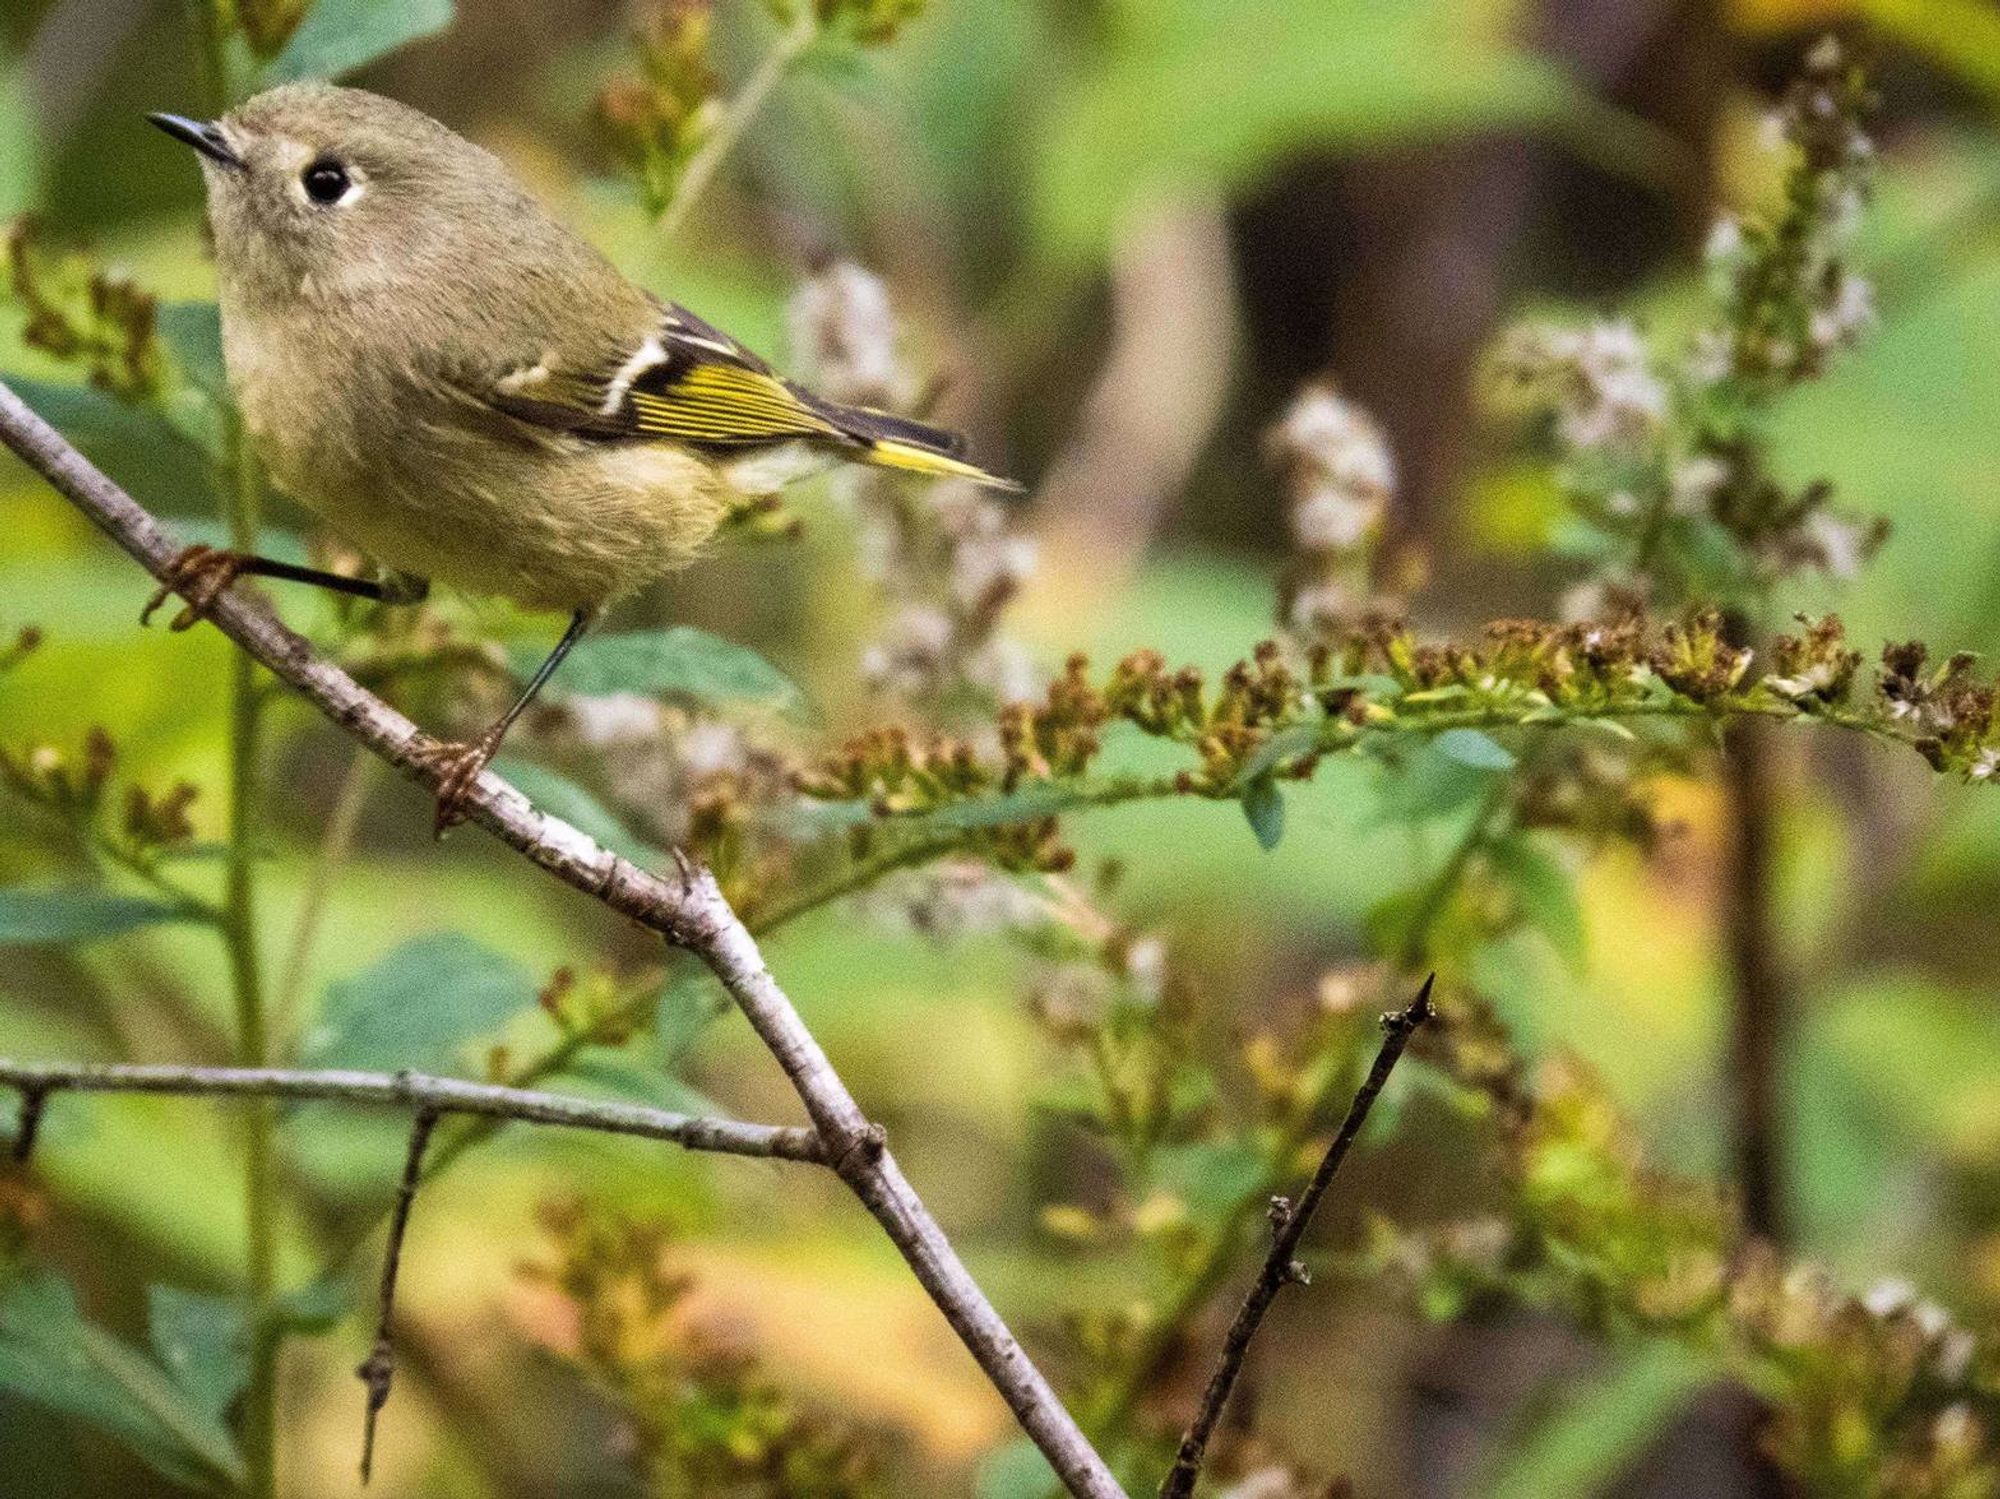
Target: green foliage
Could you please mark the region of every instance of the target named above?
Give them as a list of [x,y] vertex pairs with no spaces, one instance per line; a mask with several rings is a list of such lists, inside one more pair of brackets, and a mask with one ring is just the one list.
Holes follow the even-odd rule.
[[1436,751],[1448,759],[1478,770],[1501,772],[1512,770],[1517,762],[1514,755],[1487,735],[1477,730],[1458,728],[1447,730],[1434,741]]
[[864,1435],[805,1409],[734,1350],[706,1343],[699,1331],[676,1325],[674,1313],[693,1281],[671,1266],[672,1227],[599,1213],[571,1200],[543,1208],[554,1253],[526,1273],[573,1306],[578,1330],[567,1358],[620,1408],[631,1423],[636,1461],[648,1491],[662,1499],[685,1494],[763,1490],[804,1499],[854,1499],[877,1492],[874,1458]]
[[1022,1436],[1008,1442],[986,1456],[979,1466],[976,1490],[977,1499],[1042,1499],[1059,1490],[1060,1481],[1051,1466],[1031,1441]]
[[32,109],[26,58],[0,50],[0,220],[9,219],[28,210],[33,205],[41,167],[41,146]]
[[240,1299],[196,1292],[173,1286],[155,1285],[148,1289],[148,1331],[155,1353],[174,1382],[196,1407],[220,1424],[249,1378],[249,1352]]
[[[1288,156],[1316,147],[1352,150],[1493,126],[1552,126],[1585,110],[1584,98],[1556,66],[1518,47],[1508,37],[1518,7],[1509,0],[1173,0],[1173,4],[1113,6],[1105,58],[1061,96],[1039,134],[1038,193],[1046,242],[1060,255],[1100,252],[1136,211],[1191,193],[1251,187]],[[1252,76],[1258,87],[1246,93],[1240,82]]]
[[1598,1494],[1686,1404],[1718,1375],[1712,1363],[1672,1343],[1648,1343],[1613,1355],[1609,1369],[1593,1369],[1567,1385],[1517,1440],[1480,1491],[1491,1499],[1542,1499],[1556,1495]]
[[1259,776],[1246,786],[1241,801],[1244,814],[1260,846],[1267,852],[1277,847],[1283,836],[1285,821],[1285,805],[1282,791],[1270,776]]
[[1423,742],[1390,758],[1373,815],[1378,822],[1422,822],[1460,813],[1489,797],[1500,780],[1498,770],[1446,752],[1437,741]]
[[[1563,556],[1419,609],[1478,608],[1584,568],[1564,626],[1503,624],[1440,643],[1397,619],[1421,568],[1376,547],[1391,509],[1387,443],[1280,452],[1278,498],[1296,532],[1319,486],[1371,489],[1359,529],[1293,537],[1338,566],[1309,620],[1296,611],[1300,556],[1288,559],[1280,635],[1250,653],[1273,590],[1247,550],[1139,563],[1089,619],[1041,599],[1024,633],[1044,649],[1095,646],[1040,695],[995,666],[996,626],[1022,578],[1004,525],[947,490],[863,480],[858,584],[834,559],[851,513],[807,500],[811,575],[693,571],[671,616],[685,626],[587,638],[551,698],[631,694],[665,703],[657,735],[600,755],[589,709],[531,716],[531,754],[499,768],[541,807],[638,862],[706,860],[759,929],[785,923],[773,964],[872,1108],[978,1228],[976,1265],[1137,1493],[1156,1481],[1201,1330],[1266,1241],[1270,1198],[1295,1191],[1347,1100],[1372,1043],[1371,1012],[1408,998],[1401,969],[1436,964],[1445,1015],[1376,1121],[1358,1178],[1366,1242],[1344,1254],[1344,1219],[1308,1257],[1366,1274],[1375,1318],[1396,1284],[1441,1319],[1515,1300],[1580,1330],[1606,1355],[1490,1459],[1481,1480],[1497,1494],[1589,1492],[1712,1377],[1753,1388],[1774,1414],[1767,1450],[1814,1490],[1860,1499],[1994,1492],[1990,1354],[1932,1306],[1746,1251],[1729,1197],[1703,1174],[1712,1140],[1717,727],[1745,717],[1865,735],[1912,751],[1968,787],[1937,787],[1956,852],[1928,894],[1982,912],[1992,815],[1971,801],[2000,772],[2000,709],[1985,671],[1876,638],[1951,614],[1984,644],[1991,560],[1992,175],[1983,130],[1891,147],[1885,239],[1855,238],[1867,88],[1839,55],[1818,55],[1783,118],[1770,203],[1751,202],[1714,251],[1705,296],[1681,277],[1645,318],[1533,330],[1498,360],[1523,423],[1534,526],[1555,525]],[[1651,166],[1652,141],[1523,43],[1523,8],[1490,0],[993,7],[903,0],[667,5],[599,104],[653,211],[684,212],[739,136],[741,199],[706,199],[666,261],[626,192],[578,192],[563,207],[624,262],[736,331],[776,333],[770,225],[924,266],[929,326],[798,314],[795,356],[850,395],[915,411],[975,357],[974,406],[1030,466],[1053,440],[1025,390],[1071,354],[1129,343],[1119,259],[1111,311],[1055,295],[1163,203],[1245,197],[1289,182],[1290,163],[1526,127],[1627,171]],[[763,1115],[770,1082],[710,985],[621,935],[538,984],[548,954],[589,942],[571,907],[515,886],[467,837],[440,851],[405,832],[407,789],[370,789],[326,816],[322,729],[257,696],[224,741],[217,652],[104,623],[143,593],[61,510],[23,506],[15,598],[52,611],[49,656],[0,650],[0,706],[119,728],[119,776],[105,735],[58,754],[16,734],[0,747],[8,778],[0,942],[43,943],[0,1003],[0,1051],[221,1051],[247,932],[266,946],[265,1052],[241,1060],[443,1070],[690,1110]],[[899,1346],[865,1381],[831,1354],[785,1341],[796,1265],[862,1319],[888,1257],[858,1255],[812,1188],[769,1192],[764,1168],[662,1172],[655,1150],[564,1155],[592,1202],[558,1209],[515,1327],[575,1367],[595,1393],[548,1396],[549,1424],[612,1413],[641,1480],[655,1491],[835,1495],[956,1482],[861,1435],[848,1405],[937,1421],[926,1451],[958,1451],[947,1381]],[[1902,1266],[1981,1307],[1993,1107],[1977,1059],[1991,1051],[1974,966],[1985,952],[1950,916],[1897,921],[1897,967],[1805,1006],[1814,1016],[1794,1079],[1807,1244],[1861,1278]],[[96,259],[39,243],[11,261],[6,378],[175,529],[219,545],[249,518],[213,304],[155,299]],[[228,1433],[275,1386],[247,1360],[243,1300],[153,1286],[155,1359],[82,1319],[68,1287],[44,1271],[0,1295],[0,1387],[104,1429],[177,1481],[223,1487],[241,1466]],[[157,1222],[167,1182],[148,1099],[51,1111],[32,1185],[0,1182],[0,1207],[32,1234],[44,1209],[113,1219],[133,1261],[104,1268],[105,1295],[167,1276],[221,1284],[241,1213],[205,1169],[183,1215],[199,1232]],[[407,1122],[319,1106],[289,1111],[252,1214],[306,1293],[267,1301],[267,1326],[325,1329],[370,1272],[364,1240],[401,1160]],[[315,642],[431,730],[468,720],[542,658],[525,625],[442,598],[418,611],[299,604],[270,591]],[[343,73],[449,20],[449,6],[243,0],[194,10],[224,25],[223,89]],[[1895,832],[1842,779],[1817,894],[1909,903],[1877,868]],[[1770,640],[1771,589],[1819,611],[1881,534],[1848,518],[1822,479],[1895,516],[1902,535],[1847,611]],[[1269,1414],[1218,1459],[1216,1488],[1321,1495]],[[184,224],[156,234],[119,200],[113,249],[184,297],[205,283]],[[1560,1037],[1600,1057],[1644,1053],[1655,1096],[1636,1120],[1587,1066],[1533,1054]],[[0,209],[91,156],[68,139],[0,154]],[[536,1157],[510,1154],[460,1199],[485,1229],[524,1199]],[[1230,470],[1260,379],[1190,482],[1190,508],[1259,482]],[[1018,1441],[981,1463],[988,1499],[1048,1492],[1050,1474]],[[550,118],[580,119],[596,55],[548,70]],[[1276,1329],[1261,1355],[1326,1396],[1320,1350]],[[616,1205],[621,1191],[716,1222],[698,1246]],[[20,69],[0,66],[0,146],[31,138]],[[920,627],[857,683],[855,635],[884,621]],[[825,1357],[812,1385],[843,1393],[824,1417],[789,1388],[792,1356]],[[1887,265],[1881,338],[1851,351],[1871,311],[1862,259]],[[322,555],[291,531],[259,527],[259,550],[305,562]],[[438,1171],[501,1131],[467,1126],[440,1137]],[[1909,26],[1970,78],[1980,66],[1933,28]],[[1616,937],[1587,952],[1583,883]],[[1950,984],[1900,976],[1966,950]]]
[[413,41],[445,29],[454,17],[454,0],[314,0],[265,74],[272,84],[305,79],[338,79]]
[[188,511],[191,503],[205,510],[210,481],[207,464],[199,451],[176,440],[175,431],[156,408],[131,406],[89,386],[61,384],[9,374],[7,385],[139,500],[167,514]]
[[622,1100],[679,1113],[721,1118],[729,1116],[726,1108],[665,1070],[656,1057],[642,1053],[631,1055],[600,1048],[571,1061],[549,1079],[550,1087],[584,1096]]
[[302,1040],[301,1061],[317,1067],[462,1073],[467,1043],[490,1034],[536,1004],[538,985],[521,967],[464,934],[448,932],[409,941],[364,971],[329,987],[315,1022]]
[[2000,96],[2000,17],[1976,0],[1934,0],[1927,4],[1913,4],[1906,0],[1858,0],[1854,8],[1880,29],[1944,64],[1963,79],[1984,90],[1989,96]]
[[[629,694],[682,700],[709,707],[742,706],[787,713],[800,711],[805,701],[797,686],[754,650],[689,626],[676,626],[669,629],[588,636],[574,648],[550,688],[551,696]],[[512,662],[515,674],[525,680],[540,665],[542,653],[525,647],[515,652]]]
[[0,889],[0,946],[68,943],[110,937],[146,926],[192,919],[189,910],[155,900],[90,889],[13,889]]
[[1572,970],[1581,973],[1587,966],[1586,932],[1573,876],[1547,851],[1522,835],[1495,841],[1486,851],[1497,875],[1518,902],[1522,918],[1545,938]]
[[0,1387],[54,1412],[86,1422],[106,1432],[152,1468],[177,1483],[206,1492],[227,1492],[242,1481],[241,1461],[210,1403],[180,1387],[173,1376],[83,1316],[70,1285],[52,1271],[18,1265],[0,1270]]

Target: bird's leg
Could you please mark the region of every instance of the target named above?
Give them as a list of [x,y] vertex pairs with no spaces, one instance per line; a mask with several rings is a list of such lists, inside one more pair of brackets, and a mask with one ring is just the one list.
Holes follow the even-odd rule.
[[464,805],[479,777],[496,753],[506,733],[534,699],[587,630],[593,616],[590,610],[579,609],[574,613],[566,632],[516,701],[483,733],[470,742],[431,741],[415,751],[415,759],[437,776],[437,806],[434,831],[437,836],[466,818]]
[[205,615],[217,599],[238,577],[250,575],[304,583],[389,604],[419,603],[428,593],[428,582],[396,573],[383,581],[352,577],[199,544],[186,548],[173,559],[160,586],[141,613],[143,625],[171,595],[179,593],[187,602],[170,624],[172,631],[185,631]]

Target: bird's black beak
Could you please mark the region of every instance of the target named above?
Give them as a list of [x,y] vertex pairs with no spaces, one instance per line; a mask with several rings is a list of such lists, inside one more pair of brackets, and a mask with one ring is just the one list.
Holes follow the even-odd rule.
[[211,122],[201,122],[168,113],[153,113],[147,117],[156,127],[193,148],[210,159],[232,169],[242,169],[245,163],[226,140],[218,124]]

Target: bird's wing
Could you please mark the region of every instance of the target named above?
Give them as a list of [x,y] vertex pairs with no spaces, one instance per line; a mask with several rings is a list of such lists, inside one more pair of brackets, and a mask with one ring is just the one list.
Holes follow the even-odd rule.
[[671,303],[661,308],[656,325],[633,345],[563,355],[552,352],[503,376],[492,389],[491,404],[534,425],[605,440],[669,439],[698,446],[731,449],[808,439],[859,446],[868,440],[842,420],[845,412],[784,380],[753,352],[685,309]]
[[828,402],[784,379],[752,351],[677,304],[656,307],[648,330],[625,341],[566,354],[551,351],[506,373],[483,393],[488,404],[536,427],[606,442],[673,441],[716,452],[717,459],[802,442],[845,449],[845,455],[863,463],[935,476],[961,477],[992,488],[1018,491],[1020,486],[963,461],[963,439],[952,432],[890,413]]

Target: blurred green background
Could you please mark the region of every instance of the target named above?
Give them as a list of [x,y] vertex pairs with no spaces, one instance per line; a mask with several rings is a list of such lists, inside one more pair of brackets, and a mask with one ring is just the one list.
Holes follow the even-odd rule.
[[[592,96],[626,61],[643,5],[460,0],[456,21],[359,76],[500,151],[556,210],[645,282],[784,363],[784,303],[810,263],[837,252],[879,271],[898,300],[912,362],[947,382],[939,409],[994,466],[1029,480],[1042,568],[1012,618],[1046,664],[1145,646],[1219,670],[1268,632],[1283,505],[1257,442],[1302,379],[1329,371],[1385,425],[1401,471],[1392,543],[1427,570],[1416,613],[1438,631],[1549,611],[1570,575],[1543,545],[1558,499],[1479,425],[1471,386],[1478,357],[1505,318],[1539,307],[1633,305],[1662,320],[1689,294],[1712,213],[1761,189],[1760,118],[1803,46],[1823,27],[1876,24],[1886,170],[1862,259],[1879,281],[1880,331],[1782,414],[1781,462],[1895,527],[1876,564],[1799,602],[1839,608],[1859,645],[1916,635],[1951,650],[2000,647],[2000,8],[1860,0],[934,0],[893,45],[788,78],[683,236],[664,243],[592,126]],[[421,1336],[387,1416],[375,1492],[392,1495],[623,1493],[608,1417],[544,1352],[556,1313],[515,1271],[539,1244],[535,1204],[577,1190],[675,1217],[699,1317],[752,1345],[787,1387],[897,1433],[890,1492],[970,1493],[978,1460],[1011,1435],[1006,1415],[878,1232],[833,1180],[612,1141],[515,1132],[464,1162],[422,1200],[405,1271],[404,1309]],[[1899,1275],[1975,1322],[2000,1307],[1999,801],[1863,743],[1786,735],[1779,908],[1802,1011],[1788,1094],[1801,1249],[1857,1286]],[[1072,1308],[1118,1297],[1119,1264],[1074,1256],[1037,1225],[1083,1170],[1032,1105],[1046,1046],[1021,1010],[1021,959],[996,943],[944,949],[831,908],[772,940],[769,960],[1002,1309],[1035,1340]],[[1595,1062],[1665,1163],[1720,1174],[1719,812],[1712,787],[1670,787],[1675,834],[1654,859],[1613,853],[1584,872],[1587,961],[1579,971],[1532,934],[1487,954],[1482,978],[1532,1051],[1562,1043]],[[0,218],[28,209],[170,300],[210,297],[194,170],[141,116],[189,108],[195,89],[180,7],[135,0],[3,1],[0,19]],[[1168,933],[1178,958],[1246,1030],[1361,947],[1360,914],[1427,853],[1371,817],[1372,780],[1338,765],[1292,794],[1290,835],[1264,854],[1229,804],[1150,804],[1078,820],[1081,853],[1124,862],[1123,911]],[[218,634],[138,629],[145,579],[24,470],[0,466],[0,634],[37,624],[47,644],[0,682],[0,742],[75,747],[93,724],[111,732],[131,779],[223,783],[227,646]],[[297,989],[307,1033],[322,997],[413,942],[455,931],[505,960],[492,981],[520,1013],[425,1060],[475,1072],[492,1039],[547,1036],[531,996],[553,970],[636,953],[633,935],[469,831],[433,847],[423,795],[378,776]],[[184,1100],[88,1099],[52,1110],[39,1165],[54,1200],[41,1240],[103,1324],[139,1339],[148,1283],[227,1290],[242,1252],[227,1116]],[[1294,1449],[1378,1495],[1460,1493],[1422,1462],[1411,1405],[1447,1334],[1338,1285],[1297,1297],[1270,1332],[1267,1419]],[[162,927],[83,946],[0,948],[0,1056],[157,1060],[183,1056],[227,1020],[223,960],[204,935]],[[807,495],[800,543],[733,547],[631,607],[632,621],[690,623],[757,647],[805,686],[825,739],[869,716],[853,664],[870,608],[838,510]],[[273,710],[267,948],[282,952],[350,749],[310,713]],[[283,1392],[288,1493],[346,1493],[355,1450],[363,1318],[288,1352]],[[14,1494],[172,1491],[84,1429],[0,1402],[0,1487]],[[1451,1120],[1422,1116],[1348,1181],[1333,1233],[1367,1207],[1419,1219],[1479,1190]],[[335,1205],[384,1202],[404,1148],[400,1129],[301,1112],[284,1129],[298,1176]],[[783,1077],[729,1016],[696,1043],[682,1083],[748,1117],[794,1118]],[[204,478],[151,449],[102,456],[166,514],[211,514]],[[28,811],[0,801],[0,885],[58,878],[64,852]],[[774,26],[760,5],[717,0],[715,30],[725,80],[752,68]],[[0,370],[52,375],[11,318],[0,319]],[[505,639],[542,641],[550,624],[479,605],[469,615]],[[288,593],[287,618],[324,624],[324,604]],[[207,789],[193,816],[216,837],[223,798]],[[309,1272],[302,1218],[287,1265]]]

